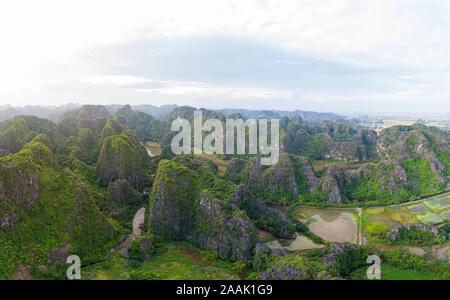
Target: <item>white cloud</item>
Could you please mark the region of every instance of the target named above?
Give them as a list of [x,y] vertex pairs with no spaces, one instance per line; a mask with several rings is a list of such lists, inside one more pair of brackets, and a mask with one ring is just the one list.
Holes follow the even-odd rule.
[[126,87],[136,85],[136,84],[151,83],[157,82],[157,81],[149,79],[142,77],[138,77],[130,75],[107,75],[103,76],[83,77],[78,80],[82,83],[87,84],[100,85],[98,86],[104,85],[108,85],[122,87]]
[[[18,0],[0,2],[0,99],[21,99],[28,102],[36,95],[44,95],[48,84],[77,82],[102,87],[108,85],[135,92],[133,85],[153,83],[153,79],[127,74],[109,74],[102,65],[83,60],[82,55],[97,47],[111,47],[139,40],[188,38],[224,35],[257,39],[266,43],[279,46],[290,52],[318,59],[362,66],[370,69],[400,71],[414,74],[415,85],[429,84],[429,79],[418,79],[420,72],[439,74],[448,74],[450,70],[450,2],[443,0],[280,0],[272,1],[244,0],[224,1],[202,0],[179,1],[171,0],[162,1],[134,0],[121,1],[109,0],[82,0],[76,1],[54,0],[27,1]],[[188,98],[227,95],[232,98],[290,98],[294,91],[278,91],[259,89],[252,87],[233,87],[205,83],[199,84],[166,82],[164,86],[147,90],[152,93],[183,96]],[[439,84],[431,83],[437,94],[443,86],[449,86],[450,80],[447,75],[439,78]],[[411,85],[392,93],[415,89]],[[374,97],[381,93],[366,93],[366,97]]]
[[153,95],[157,94],[161,95],[178,96],[182,96],[189,99],[204,98],[220,98],[241,99],[247,100],[250,99],[288,99],[294,96],[292,92],[267,89],[245,88],[231,87],[200,82],[161,81],[152,81],[157,82],[163,87],[155,88],[137,88],[132,90],[138,92]]

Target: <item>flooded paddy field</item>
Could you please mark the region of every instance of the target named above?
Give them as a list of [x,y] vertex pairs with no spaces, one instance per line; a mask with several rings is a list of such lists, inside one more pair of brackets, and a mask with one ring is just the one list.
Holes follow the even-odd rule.
[[297,250],[308,250],[312,249],[321,248],[325,246],[323,245],[317,244],[313,242],[310,238],[307,237],[302,234],[298,233],[295,238],[296,239],[275,239],[265,244],[270,248],[273,249],[282,249],[294,251]]
[[[439,226],[450,218],[450,194],[446,194],[420,201],[398,205],[360,209],[356,208],[330,208],[298,207],[295,211],[294,215],[308,226],[313,233],[330,242],[347,242],[367,245],[387,251],[402,248],[415,254],[436,259],[447,259],[450,254],[450,244],[430,246],[400,246],[388,245],[375,239],[375,234],[406,224],[425,223]],[[288,250],[303,250],[317,248],[321,246],[314,243],[308,238],[300,234],[293,240],[273,239],[266,244],[270,247],[276,249],[282,248]]]
[[326,241],[339,242],[343,242],[358,243],[358,213],[357,209],[343,209],[321,208],[299,207],[296,211],[296,217],[306,223],[311,231],[322,238]]

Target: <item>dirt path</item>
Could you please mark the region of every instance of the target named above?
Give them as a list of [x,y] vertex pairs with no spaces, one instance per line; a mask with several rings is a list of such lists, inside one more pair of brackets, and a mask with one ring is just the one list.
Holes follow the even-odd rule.
[[141,235],[142,233],[142,228],[141,228],[144,223],[145,217],[145,209],[146,208],[142,207],[137,212],[133,220],[133,234],[137,236]]
[[362,225],[362,208],[357,208],[358,214],[359,214],[358,223],[358,242],[360,246],[363,245]]

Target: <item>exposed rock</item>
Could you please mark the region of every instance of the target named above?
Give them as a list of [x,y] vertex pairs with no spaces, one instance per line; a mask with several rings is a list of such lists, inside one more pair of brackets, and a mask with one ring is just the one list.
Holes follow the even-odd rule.
[[201,248],[210,250],[224,257],[227,257],[233,260],[251,259],[257,238],[257,232],[253,225],[245,215],[237,212],[227,215],[223,210],[221,203],[213,197],[202,193],[200,197],[200,212],[197,219],[197,224],[193,234],[189,239]]
[[199,195],[199,184],[198,177],[195,172],[180,164],[166,160],[162,160],[159,165],[157,173],[150,198],[149,221],[150,219],[151,232],[169,240],[183,240],[192,233],[196,214],[195,202]]
[[267,202],[275,203],[282,198],[289,200],[296,199],[299,193],[295,177],[295,172],[293,164],[288,154],[281,154],[278,162],[273,166],[263,171],[259,160],[255,158],[251,158],[248,162],[243,174],[244,179],[243,181],[249,188],[251,192],[259,198]]
[[233,181],[236,180],[243,171],[245,167],[246,163],[244,160],[236,159],[238,158],[233,158],[230,162],[227,167],[226,173],[226,177]]
[[70,251],[66,249],[53,249],[51,250],[50,250],[48,255],[48,259],[47,263],[51,266],[53,270],[55,269],[57,265],[61,264],[66,263],[67,258],[71,255]]
[[257,234],[256,229],[243,212],[228,206],[222,201],[211,195],[200,191],[200,185],[198,176],[195,171],[191,170],[177,162],[162,160],[160,163],[150,199],[150,205],[149,220],[152,233],[168,240],[185,240],[190,241],[203,249],[208,249],[222,256],[235,260],[250,258],[256,242]]
[[328,170],[325,177],[321,179],[320,184],[320,189],[321,193],[325,196],[330,203],[342,204],[343,202],[341,191],[344,187],[350,185],[353,179],[353,175],[349,172],[341,168],[335,166],[331,166]]
[[[6,237],[1,244],[9,250],[5,252],[0,251],[0,278],[8,278],[17,261],[24,261],[33,255],[33,261],[46,261],[53,269],[59,264],[65,263],[68,254],[72,249],[82,260],[85,264],[103,255],[104,246],[110,243],[114,233],[108,221],[97,206],[96,201],[90,192],[89,188],[73,173],[57,166],[53,155],[47,146],[36,140],[29,143],[19,152],[0,159],[0,214],[2,229],[2,236]],[[14,243],[14,236],[20,234],[21,242],[20,246]],[[39,245],[39,251],[36,251],[35,245]]]
[[33,167],[26,168],[24,163],[16,163],[11,156],[9,161],[0,161],[0,205],[3,209],[0,210],[0,227],[13,227],[21,221],[21,219],[30,214],[33,207],[38,200],[40,188],[39,185],[39,178],[37,174],[37,170]]
[[142,204],[143,198],[141,194],[132,188],[128,181],[124,180],[118,180],[109,184],[108,189],[106,201],[110,209],[115,213],[123,217],[128,217],[130,213],[128,208],[134,207],[138,205]]
[[133,137],[125,134],[119,134],[105,138],[98,160],[97,167],[97,172],[99,176],[101,185],[106,186],[111,182],[121,179],[128,181],[132,187],[136,187],[140,186],[143,180],[142,173],[142,165],[147,156],[145,149],[141,147]]
[[8,149],[0,149],[0,157],[6,156],[7,155],[11,153]]
[[270,190],[280,191],[282,195],[283,192],[289,194],[294,198],[298,196],[298,190],[297,185],[295,179],[295,174],[293,165],[288,155],[286,154],[281,154],[278,163],[264,172],[263,177],[264,182]]
[[306,178],[309,183],[310,187],[310,188],[309,192],[312,193],[316,190],[318,186],[320,181],[319,180],[315,175],[312,168],[310,163],[308,162],[310,161],[307,161],[303,163],[303,174]]
[[133,220],[133,234],[138,236],[142,234],[142,225],[144,224],[145,216],[145,209],[146,208],[142,207],[137,212]]
[[233,199],[233,204],[246,212],[248,217],[253,220],[260,224],[265,224],[264,220],[265,221],[270,220],[277,220],[271,222],[270,228],[263,227],[262,229],[270,230],[273,235],[277,236],[290,238],[293,237],[295,233],[293,230],[291,222],[289,222],[283,212],[276,210],[268,208],[264,205],[255,197],[251,194],[247,186],[241,185],[236,188]]
[[9,279],[10,280],[32,280],[32,277],[30,273],[30,266],[20,265],[19,266],[18,265]]

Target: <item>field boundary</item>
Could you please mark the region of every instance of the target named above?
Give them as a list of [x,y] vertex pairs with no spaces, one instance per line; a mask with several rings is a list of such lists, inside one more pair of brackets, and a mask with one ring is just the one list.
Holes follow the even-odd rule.
[[434,195],[419,197],[422,199],[418,199],[397,204],[385,205],[362,206],[337,207],[335,206],[322,206],[306,205],[300,204],[295,207],[298,207],[312,208],[331,209],[341,210],[350,209],[357,209],[362,208],[366,209],[371,208],[395,207],[403,206],[407,205],[416,204],[429,200],[433,198],[446,195],[450,195],[450,190],[449,190],[436,194],[432,194]]

